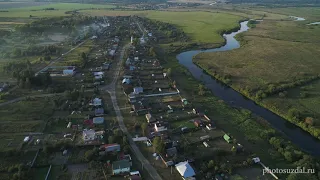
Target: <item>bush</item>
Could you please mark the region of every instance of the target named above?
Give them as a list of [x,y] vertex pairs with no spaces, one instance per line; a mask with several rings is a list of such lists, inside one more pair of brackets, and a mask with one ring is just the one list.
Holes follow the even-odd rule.
[[288,117],[291,119],[299,119],[301,114],[300,111],[296,110],[298,109],[292,108],[290,109],[289,109],[288,113]]

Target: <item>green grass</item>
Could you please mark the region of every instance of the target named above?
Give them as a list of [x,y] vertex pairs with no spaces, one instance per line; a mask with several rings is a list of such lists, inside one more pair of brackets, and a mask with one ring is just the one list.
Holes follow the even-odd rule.
[[93,41],[91,40],[89,40],[83,44],[79,47],[75,49],[71,52],[63,57],[63,60],[58,61],[58,62],[54,64],[58,66],[63,66],[74,65],[79,66],[79,63],[80,65],[82,60],[81,56],[82,52],[88,54],[93,46]]
[[40,98],[36,99],[32,99],[15,103],[0,107],[0,133],[13,133],[34,132],[38,132],[43,129],[47,119],[50,117],[53,111],[53,107],[50,101],[48,101],[44,98]]
[[171,125],[172,129],[180,128],[181,129],[183,127],[187,127],[191,129],[191,128],[195,128],[195,124],[194,126],[193,122],[187,121],[177,121],[170,123],[170,127]]
[[153,19],[173,24],[183,29],[185,33],[191,37],[194,42],[205,43],[223,43],[224,41],[220,34],[223,30],[227,30],[232,29],[238,26],[238,22],[242,19],[241,17],[222,13],[197,12],[160,12],[156,11],[148,14],[147,17]]
[[291,15],[305,18],[308,21],[318,21],[320,16],[320,8],[318,7],[289,7],[287,8],[259,8],[259,10],[267,11],[267,12],[280,14],[284,15],[291,16]]
[[[111,5],[102,5],[90,4],[70,3],[54,3],[56,4],[52,4],[40,6],[27,7],[19,8],[5,9],[9,11],[10,12],[0,12],[0,17],[28,17],[31,15],[37,17],[47,17],[62,16],[66,16],[69,15],[64,13],[67,11],[69,11],[81,9],[93,9],[91,8],[98,9],[112,8],[115,6]],[[46,8],[53,8],[56,10],[43,10]]]
[[[320,127],[320,111],[319,113],[320,105],[320,81],[316,81],[307,85],[288,90],[287,96],[286,98],[282,98],[277,95],[271,96],[273,97],[268,98],[263,101],[268,106],[273,107],[277,107],[277,109],[280,113],[285,115],[288,111],[291,108],[295,108],[300,110],[304,112],[304,116],[312,117],[314,118],[315,126]],[[307,94],[307,96],[305,97],[301,97],[302,92]]]
[[38,168],[36,169],[34,174],[35,174],[34,178],[32,179],[37,180],[41,180],[45,179],[46,176],[49,169],[49,167],[41,167],[43,168]]

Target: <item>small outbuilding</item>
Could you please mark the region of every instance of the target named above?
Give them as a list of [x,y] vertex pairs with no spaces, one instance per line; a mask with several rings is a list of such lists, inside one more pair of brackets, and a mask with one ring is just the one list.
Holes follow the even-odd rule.
[[230,136],[226,134],[222,137],[224,138],[226,142],[231,143],[232,143],[232,140]]

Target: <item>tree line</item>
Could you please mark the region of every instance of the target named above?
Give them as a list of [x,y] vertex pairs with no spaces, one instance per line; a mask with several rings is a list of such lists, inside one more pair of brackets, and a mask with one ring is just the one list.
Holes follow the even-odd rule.
[[31,63],[28,61],[24,62],[11,62],[7,64],[3,67],[4,72],[10,75],[15,78],[16,78],[17,82],[18,85],[22,88],[30,88],[34,86],[46,86],[46,87],[52,83],[52,81],[51,77],[49,73],[41,73],[37,76],[36,77],[31,67]]

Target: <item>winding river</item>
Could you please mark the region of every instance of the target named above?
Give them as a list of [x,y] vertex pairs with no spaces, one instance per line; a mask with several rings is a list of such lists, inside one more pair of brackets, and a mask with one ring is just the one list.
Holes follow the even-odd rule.
[[226,86],[215,79],[209,75],[203,72],[204,71],[192,62],[193,56],[194,56],[202,52],[211,52],[226,51],[234,49],[241,47],[240,46],[239,42],[233,37],[238,34],[246,31],[249,29],[247,25],[248,21],[240,22],[241,26],[239,31],[228,34],[223,35],[226,40],[226,44],[219,48],[204,50],[193,50],[180,53],[176,57],[180,64],[186,67],[196,79],[203,82],[207,88],[211,90],[213,94],[223,100],[231,106],[235,107],[239,107],[250,110],[255,114],[265,119],[276,129],[281,132],[293,143],[299,147],[303,150],[315,156],[320,156],[320,141],[315,138],[308,133],[304,131],[300,128],[292,124],[279,116],[268,110],[256,104],[254,101],[250,100],[231,88]]

